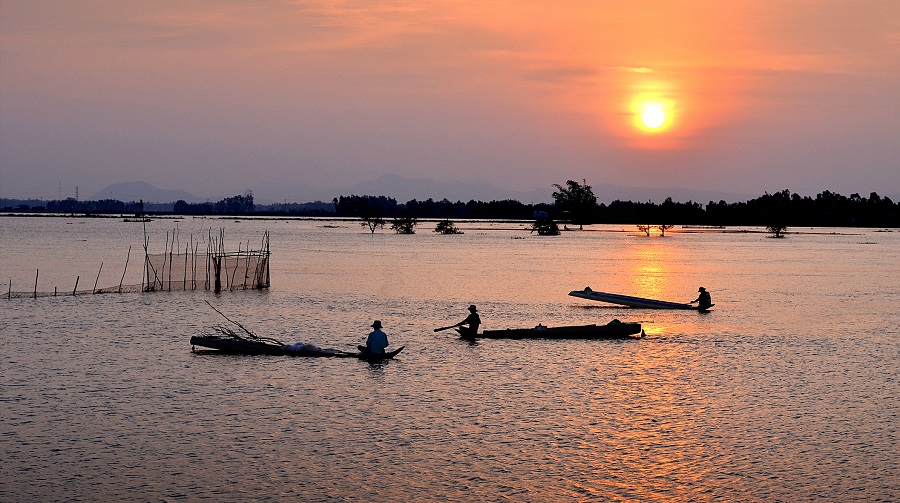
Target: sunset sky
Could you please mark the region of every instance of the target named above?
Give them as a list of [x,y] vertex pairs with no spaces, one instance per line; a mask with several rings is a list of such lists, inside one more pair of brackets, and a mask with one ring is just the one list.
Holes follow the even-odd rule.
[[680,187],[755,195],[785,189],[812,197],[819,192],[900,194],[900,0],[670,0],[517,2],[484,0],[312,1],[0,1],[0,197],[69,197],[79,185],[82,198],[116,182],[145,181],[158,187],[214,197],[268,183],[340,187],[394,173],[409,178],[486,182],[503,188],[526,191],[571,179],[638,187]]

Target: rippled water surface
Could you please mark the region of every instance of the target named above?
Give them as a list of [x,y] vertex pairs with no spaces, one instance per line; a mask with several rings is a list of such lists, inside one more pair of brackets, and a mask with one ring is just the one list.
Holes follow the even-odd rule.
[[[900,233],[852,229],[797,229],[785,239],[769,239],[764,233],[674,229],[664,238],[642,236],[626,226],[592,226],[554,238],[529,235],[520,223],[460,222],[465,235],[439,236],[424,222],[413,237],[368,231],[352,221],[160,219],[148,224],[151,252],[158,252],[177,225],[180,243],[225,228],[227,248],[256,247],[265,229],[271,233],[272,285],[268,291],[117,294],[0,299],[0,442],[0,501],[867,501],[900,501],[898,449]],[[113,219],[0,217],[0,279],[15,291],[37,290],[71,292],[78,277],[82,288],[141,282],[143,225]],[[382,320],[393,346],[407,346],[398,359],[380,364],[341,359],[192,354],[188,339],[224,321],[205,301],[260,335],[348,350],[363,341],[373,318]],[[473,345],[432,329],[462,320],[470,303],[478,304],[485,329],[635,320],[643,324],[647,337],[628,341],[483,340]],[[566,293],[589,285],[595,290],[681,301],[693,300],[700,284],[711,290],[716,307],[708,314],[621,308],[569,297]]]

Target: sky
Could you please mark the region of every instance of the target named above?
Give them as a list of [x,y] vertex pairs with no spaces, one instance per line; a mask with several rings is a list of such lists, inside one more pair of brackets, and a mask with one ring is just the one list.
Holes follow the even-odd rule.
[[381,1],[90,0],[73,1],[0,0],[0,198],[52,198],[90,195],[113,183],[143,181],[163,189],[182,189],[201,196],[236,193],[264,183],[338,187],[375,179],[386,173],[442,181],[479,181],[512,190],[527,191],[570,180],[638,187],[679,187],[756,195],[784,190],[814,197],[818,192],[900,194],[900,0],[593,0],[523,1],[411,0]]

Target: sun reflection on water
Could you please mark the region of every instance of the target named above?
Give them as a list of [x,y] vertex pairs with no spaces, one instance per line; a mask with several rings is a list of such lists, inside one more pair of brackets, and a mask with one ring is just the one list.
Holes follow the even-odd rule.
[[666,300],[673,296],[673,286],[672,273],[682,259],[676,255],[676,249],[672,247],[660,246],[644,246],[631,249],[634,253],[627,265],[628,269],[632,271],[631,275],[632,281],[631,288],[634,295],[653,299]]

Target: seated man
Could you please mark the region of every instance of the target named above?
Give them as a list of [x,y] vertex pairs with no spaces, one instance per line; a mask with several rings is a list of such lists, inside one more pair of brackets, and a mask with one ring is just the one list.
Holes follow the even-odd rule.
[[699,310],[703,310],[708,309],[712,305],[711,301],[711,297],[704,287],[700,287],[698,291],[700,292],[698,298],[690,302],[692,303],[699,302],[698,307]]
[[[470,313],[467,318],[456,325],[462,337],[476,337],[480,323],[480,317],[477,312],[477,309],[475,305],[470,305],[468,309]],[[467,327],[463,327],[463,325],[468,325]]]
[[372,325],[373,331],[368,336],[365,347],[361,345],[357,347],[362,352],[374,355],[385,355],[385,349],[389,344],[386,334],[382,330],[382,324],[379,320],[375,320]]

